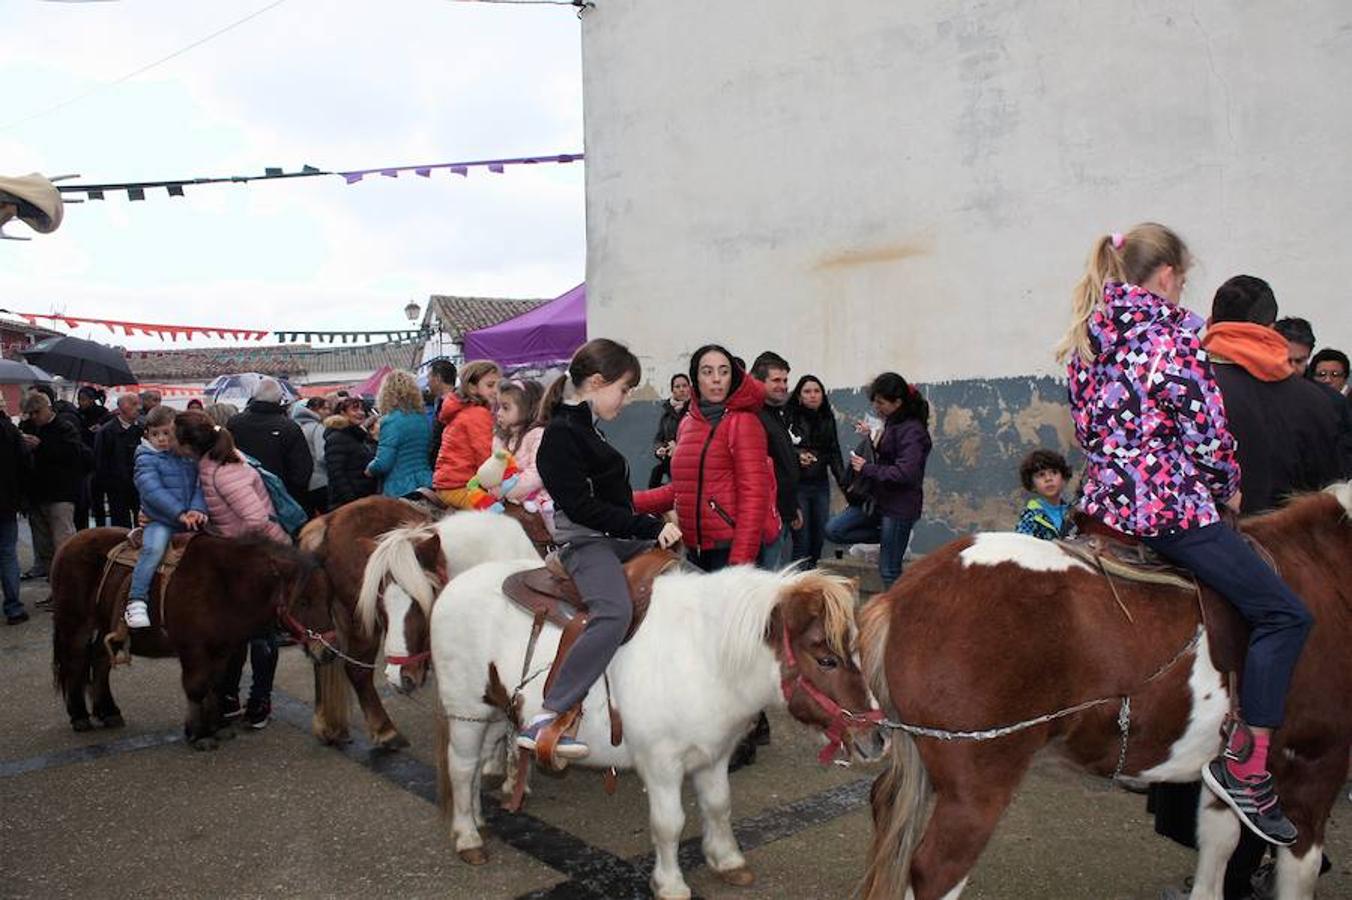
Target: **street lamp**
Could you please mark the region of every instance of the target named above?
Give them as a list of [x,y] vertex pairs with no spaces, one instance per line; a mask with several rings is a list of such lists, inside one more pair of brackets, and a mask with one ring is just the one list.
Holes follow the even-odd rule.
[[405,315],[410,322],[418,322],[421,312],[421,307],[415,300],[411,300],[404,308]]

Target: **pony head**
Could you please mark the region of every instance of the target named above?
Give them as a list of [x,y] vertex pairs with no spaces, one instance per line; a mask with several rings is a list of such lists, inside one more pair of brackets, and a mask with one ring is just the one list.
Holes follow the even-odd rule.
[[782,674],[782,688],[791,716],[825,733],[828,742],[819,760],[829,762],[839,747],[847,745],[856,757],[866,761],[880,758],[886,750],[886,740],[875,722],[881,718],[859,666],[854,611],[856,592],[853,581],[817,570],[788,574],[764,637],[777,654]]

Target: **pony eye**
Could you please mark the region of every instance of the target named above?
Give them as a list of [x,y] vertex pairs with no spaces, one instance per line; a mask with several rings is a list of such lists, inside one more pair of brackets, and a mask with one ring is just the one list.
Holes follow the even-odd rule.
[[816,659],[818,666],[823,669],[835,669],[838,665],[838,661],[835,656],[827,655]]

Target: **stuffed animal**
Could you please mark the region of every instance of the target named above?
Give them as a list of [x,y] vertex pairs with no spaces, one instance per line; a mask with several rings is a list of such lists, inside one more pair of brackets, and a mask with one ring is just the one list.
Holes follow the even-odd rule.
[[520,473],[513,455],[505,450],[499,450],[490,456],[479,468],[476,474],[466,485],[469,495],[469,501],[474,509],[502,513],[504,508],[502,502],[499,498],[508,493],[518,482]]

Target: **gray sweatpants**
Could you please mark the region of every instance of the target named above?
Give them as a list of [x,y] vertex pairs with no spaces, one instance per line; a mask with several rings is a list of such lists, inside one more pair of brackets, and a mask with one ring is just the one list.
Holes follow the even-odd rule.
[[562,550],[561,561],[572,576],[590,611],[588,623],[568,654],[549,693],[544,699],[544,708],[552,712],[562,713],[581,701],[605,671],[628,630],[632,617],[632,604],[622,563],[654,545],[651,541],[621,539],[595,538],[571,542]]

